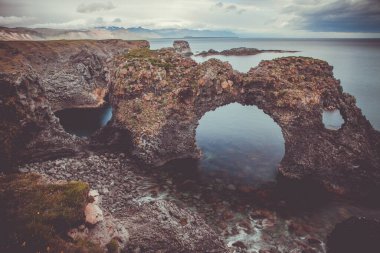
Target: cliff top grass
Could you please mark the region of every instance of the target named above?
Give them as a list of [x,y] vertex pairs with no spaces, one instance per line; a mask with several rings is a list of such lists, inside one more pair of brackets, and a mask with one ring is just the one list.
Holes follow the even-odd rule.
[[[128,59],[144,59],[148,61],[154,66],[164,68],[167,70],[174,66],[166,59],[158,51],[154,50],[150,50],[149,48],[133,48],[135,49],[130,49],[126,55],[125,53],[125,58]],[[128,68],[128,65],[124,66]]]
[[0,252],[102,252],[98,246],[86,241],[78,241],[74,243],[67,241],[66,235],[68,230],[73,227],[80,225],[84,222],[84,209],[88,201],[89,186],[82,182],[73,182],[58,184],[51,184],[43,183],[39,175],[31,174],[12,174],[14,175],[0,176],[0,238]]
[[82,40],[60,40],[38,41],[0,41],[0,73],[12,74],[22,74],[26,72],[30,72],[31,65],[36,72],[43,72],[48,66],[57,64],[57,58],[68,58],[81,52],[92,51],[106,52],[112,48],[116,48],[123,49],[132,48],[149,47],[149,43],[144,40],[123,40],[119,39],[97,40],[84,39]]

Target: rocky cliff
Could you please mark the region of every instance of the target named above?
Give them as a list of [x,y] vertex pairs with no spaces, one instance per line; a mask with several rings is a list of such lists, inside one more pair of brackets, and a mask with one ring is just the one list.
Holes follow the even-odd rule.
[[85,141],[68,134],[63,130],[53,112],[62,109],[74,107],[95,107],[101,105],[104,101],[104,97],[108,91],[108,65],[114,55],[126,53],[130,48],[150,47],[147,41],[133,41],[110,40],[106,41],[55,41],[33,42],[0,42],[0,110],[1,114],[0,129],[0,165],[3,169],[11,167],[16,161],[42,159],[71,154],[79,152]]
[[[235,102],[245,105],[255,105],[271,117],[281,127],[285,142],[285,154],[279,167],[279,182],[288,186],[294,193],[307,192],[306,197],[311,198],[307,187],[315,185],[335,194],[360,198],[371,198],[373,203],[378,200],[380,189],[380,135],[366,119],[356,105],[354,97],[342,91],[339,81],[334,78],[331,66],[326,62],[310,58],[290,57],[261,62],[258,66],[245,73],[236,72],[228,63],[213,59],[200,64],[183,55],[189,50],[187,43],[177,42],[177,51],[173,48],[150,50],[147,41],[102,41],[0,42],[0,171],[10,169],[21,163],[30,163],[19,167],[20,171],[45,174],[55,180],[82,180],[99,190],[104,198],[105,208],[113,214],[130,234],[126,248],[130,251],[154,252],[158,250],[176,252],[229,252],[221,238],[199,214],[168,199],[160,198],[154,170],[149,170],[148,176],[144,174],[148,167],[157,167],[170,161],[182,158],[199,158],[200,154],[195,141],[195,131],[201,117],[207,112],[227,104]],[[113,109],[113,116],[109,124],[89,138],[79,138],[65,132],[53,112],[58,110],[75,107],[96,107],[102,104],[107,93]],[[339,110],[345,121],[339,130],[326,129],[322,121],[323,110]],[[117,156],[103,152],[93,155],[94,147],[128,151]],[[72,233],[73,238],[81,236],[80,227]],[[233,246],[240,248],[245,245],[234,242]],[[8,188],[4,177],[4,190]],[[45,161],[32,164],[30,161]]]
[[[149,165],[158,166],[175,159],[184,158],[199,158],[199,151],[195,142],[195,130],[201,117],[207,112],[235,101],[244,105],[256,105],[275,120],[282,129],[285,141],[285,155],[279,167],[280,175],[287,179],[299,179],[312,178],[328,190],[340,194],[354,192],[365,195],[379,188],[379,167],[380,162],[379,133],[375,131],[356,106],[354,97],[343,92],[339,82],[333,77],[332,68],[325,62],[309,58],[291,57],[262,62],[247,73],[238,73],[228,63],[213,59],[200,64],[178,53],[172,48],[155,51],[147,49],[149,43],[141,41],[132,42],[112,40],[100,41],[1,42],[1,115],[8,115],[1,122],[1,163],[9,166],[13,161],[48,158],[76,153],[87,148],[87,141],[65,133],[53,115],[53,111],[70,107],[95,107],[102,103],[105,94],[109,91],[114,113],[111,123],[91,139],[91,143],[99,146],[117,143],[118,147],[128,147],[139,160]],[[325,128],[322,122],[322,111],[338,109],[346,122],[336,131]]]
[[[247,74],[234,71],[228,63],[213,59],[199,64],[189,58],[185,58],[170,49],[155,51],[140,49],[131,51],[126,55],[117,58],[112,72],[111,101],[115,111],[114,124],[127,128],[132,134],[135,155],[146,163],[155,166],[161,165],[171,160],[191,157],[196,158],[200,156],[195,141],[195,130],[201,117],[207,112],[221,106],[234,102],[246,105],[256,105],[271,117],[281,127],[285,142],[285,155],[279,167],[280,175],[287,179],[302,179],[311,178],[326,189],[339,194],[355,193],[364,195],[379,190],[380,166],[379,132],[375,131],[356,106],[354,97],[342,91],[339,81],[334,78],[332,68],[326,62],[310,58],[290,57],[261,62],[258,67],[251,69]],[[338,131],[326,129],[322,122],[322,111],[338,108],[346,122]]]

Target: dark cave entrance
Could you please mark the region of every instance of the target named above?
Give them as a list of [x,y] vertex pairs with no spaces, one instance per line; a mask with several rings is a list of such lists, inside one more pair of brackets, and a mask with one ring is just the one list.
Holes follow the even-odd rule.
[[112,108],[110,104],[106,104],[101,107],[95,108],[73,108],[65,109],[55,112],[55,116],[59,118],[60,123],[67,133],[73,134],[80,137],[87,137],[91,135],[99,129],[107,124],[111,120],[112,116]]

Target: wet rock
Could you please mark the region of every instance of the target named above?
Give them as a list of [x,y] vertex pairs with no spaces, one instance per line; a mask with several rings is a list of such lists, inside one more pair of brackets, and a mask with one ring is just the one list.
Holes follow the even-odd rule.
[[251,213],[250,216],[253,219],[274,219],[274,213],[268,210],[260,209],[258,210],[256,210]]
[[278,249],[274,248],[267,248],[263,249],[261,249],[260,248],[259,253],[280,253],[280,251]]
[[233,243],[232,246],[243,249],[247,249],[247,246],[241,241],[237,241]]
[[228,184],[230,185],[227,185],[227,189],[233,191],[237,190],[236,189],[236,186],[232,184]]
[[348,253],[360,252],[373,253],[379,252],[380,248],[380,222],[376,220],[373,220],[362,217],[352,217],[336,225],[332,233],[328,236],[327,245],[327,253],[339,253],[343,252]]
[[307,239],[307,242],[311,245],[318,245],[322,243],[319,239],[312,237],[311,237]]
[[173,46],[176,52],[179,53],[184,56],[190,56],[194,54],[192,52],[190,46],[188,42],[183,40],[176,40],[173,42]]
[[216,55],[231,56],[245,56],[254,55],[262,53],[294,53],[299,51],[295,51],[275,50],[261,50],[254,48],[238,47],[240,48],[234,48],[226,50],[220,51],[221,52],[211,49],[207,51],[203,51],[195,56],[203,56],[203,57]]
[[152,203],[148,203],[138,206],[129,210],[128,218],[123,221],[124,226],[127,227],[130,233],[130,240],[128,244],[128,249],[134,249],[139,248],[143,252],[156,252],[161,249],[164,252],[228,252],[222,241],[208,225],[196,214],[181,208],[171,202],[160,200]]

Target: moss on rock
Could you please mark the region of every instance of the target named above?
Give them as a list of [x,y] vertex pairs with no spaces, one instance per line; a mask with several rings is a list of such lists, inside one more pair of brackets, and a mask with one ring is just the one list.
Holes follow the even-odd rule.
[[98,245],[85,241],[69,242],[66,234],[69,229],[83,223],[84,219],[84,209],[88,201],[89,186],[85,183],[81,182],[71,182],[59,184],[49,184],[43,183],[40,176],[35,174],[15,174],[0,177],[0,235],[2,239],[0,242],[0,252],[103,252]]
[[120,251],[119,248],[119,244],[116,239],[112,239],[106,246],[106,247],[108,251],[108,253],[118,253]]

